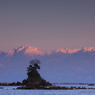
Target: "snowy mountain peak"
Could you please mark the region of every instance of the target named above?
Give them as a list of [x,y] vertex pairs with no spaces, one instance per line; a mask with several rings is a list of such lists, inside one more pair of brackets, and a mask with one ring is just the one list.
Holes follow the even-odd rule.
[[84,52],[89,51],[90,52],[95,51],[95,47],[83,47],[82,49]]
[[19,52],[26,49],[30,47],[31,46],[19,46],[21,47],[17,48],[17,52]]
[[23,50],[24,54],[31,55],[44,55],[44,52],[39,49],[39,48],[28,46],[22,46],[18,48],[17,51],[18,52],[22,52]]
[[62,48],[55,50],[55,52],[59,52],[68,53],[74,53],[80,50],[81,49],[71,49],[65,48]]
[[12,56],[14,54],[15,50],[15,49],[11,50],[8,51],[6,56]]
[[[36,55],[40,55],[41,56],[45,55],[49,55],[53,53],[53,52],[58,53],[58,52],[67,53],[72,53],[70,54],[80,51],[86,52],[89,51],[90,52],[95,51],[95,47],[84,47],[81,49],[75,49],[61,48],[57,49],[54,51],[43,51],[36,47],[32,47],[27,45],[28,46],[20,46],[19,48],[10,50],[7,52],[6,56],[13,56],[15,54],[22,54],[31,56]],[[2,52],[1,51],[1,53],[2,53]]]

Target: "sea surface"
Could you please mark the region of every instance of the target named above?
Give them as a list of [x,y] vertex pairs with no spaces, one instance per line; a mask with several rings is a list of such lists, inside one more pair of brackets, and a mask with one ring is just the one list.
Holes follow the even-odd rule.
[[[0,86],[4,88],[2,89],[0,89],[0,95],[95,95],[95,90],[91,89],[92,90],[87,89],[83,90],[84,89],[80,90],[19,90],[15,89],[18,87],[14,86]],[[75,86],[74,85],[74,87],[75,87]]]

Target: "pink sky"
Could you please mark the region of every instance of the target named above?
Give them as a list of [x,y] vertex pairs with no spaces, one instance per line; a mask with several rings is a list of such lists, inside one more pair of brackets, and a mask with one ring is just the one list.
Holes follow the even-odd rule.
[[0,0],[0,51],[7,51],[11,49],[19,47],[19,46],[28,45],[41,48],[43,50],[52,50],[60,48],[68,48],[72,49],[74,48],[91,47],[95,47],[94,40],[95,42],[95,0],[12,0]]

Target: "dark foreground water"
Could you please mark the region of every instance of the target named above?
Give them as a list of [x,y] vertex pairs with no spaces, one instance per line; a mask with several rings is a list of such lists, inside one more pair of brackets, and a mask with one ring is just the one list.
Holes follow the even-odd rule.
[[9,86],[5,87],[7,86],[3,87],[3,89],[0,89],[0,95],[95,95],[95,90],[86,90],[88,89],[84,90],[18,90],[14,89],[17,87]]

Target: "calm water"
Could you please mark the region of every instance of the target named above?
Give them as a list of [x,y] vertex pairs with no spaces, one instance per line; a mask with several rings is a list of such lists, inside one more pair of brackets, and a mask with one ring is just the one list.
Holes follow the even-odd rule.
[[75,87],[82,87],[91,88],[95,88],[95,85],[93,86],[84,85],[80,85],[74,84],[75,85],[71,84],[73,85],[69,84],[57,84],[54,86],[61,86],[65,87],[63,86],[68,87],[72,87],[70,86]]
[[0,95],[95,95],[95,90],[20,90],[12,89],[17,87],[10,86],[6,86],[2,89],[0,89]]

